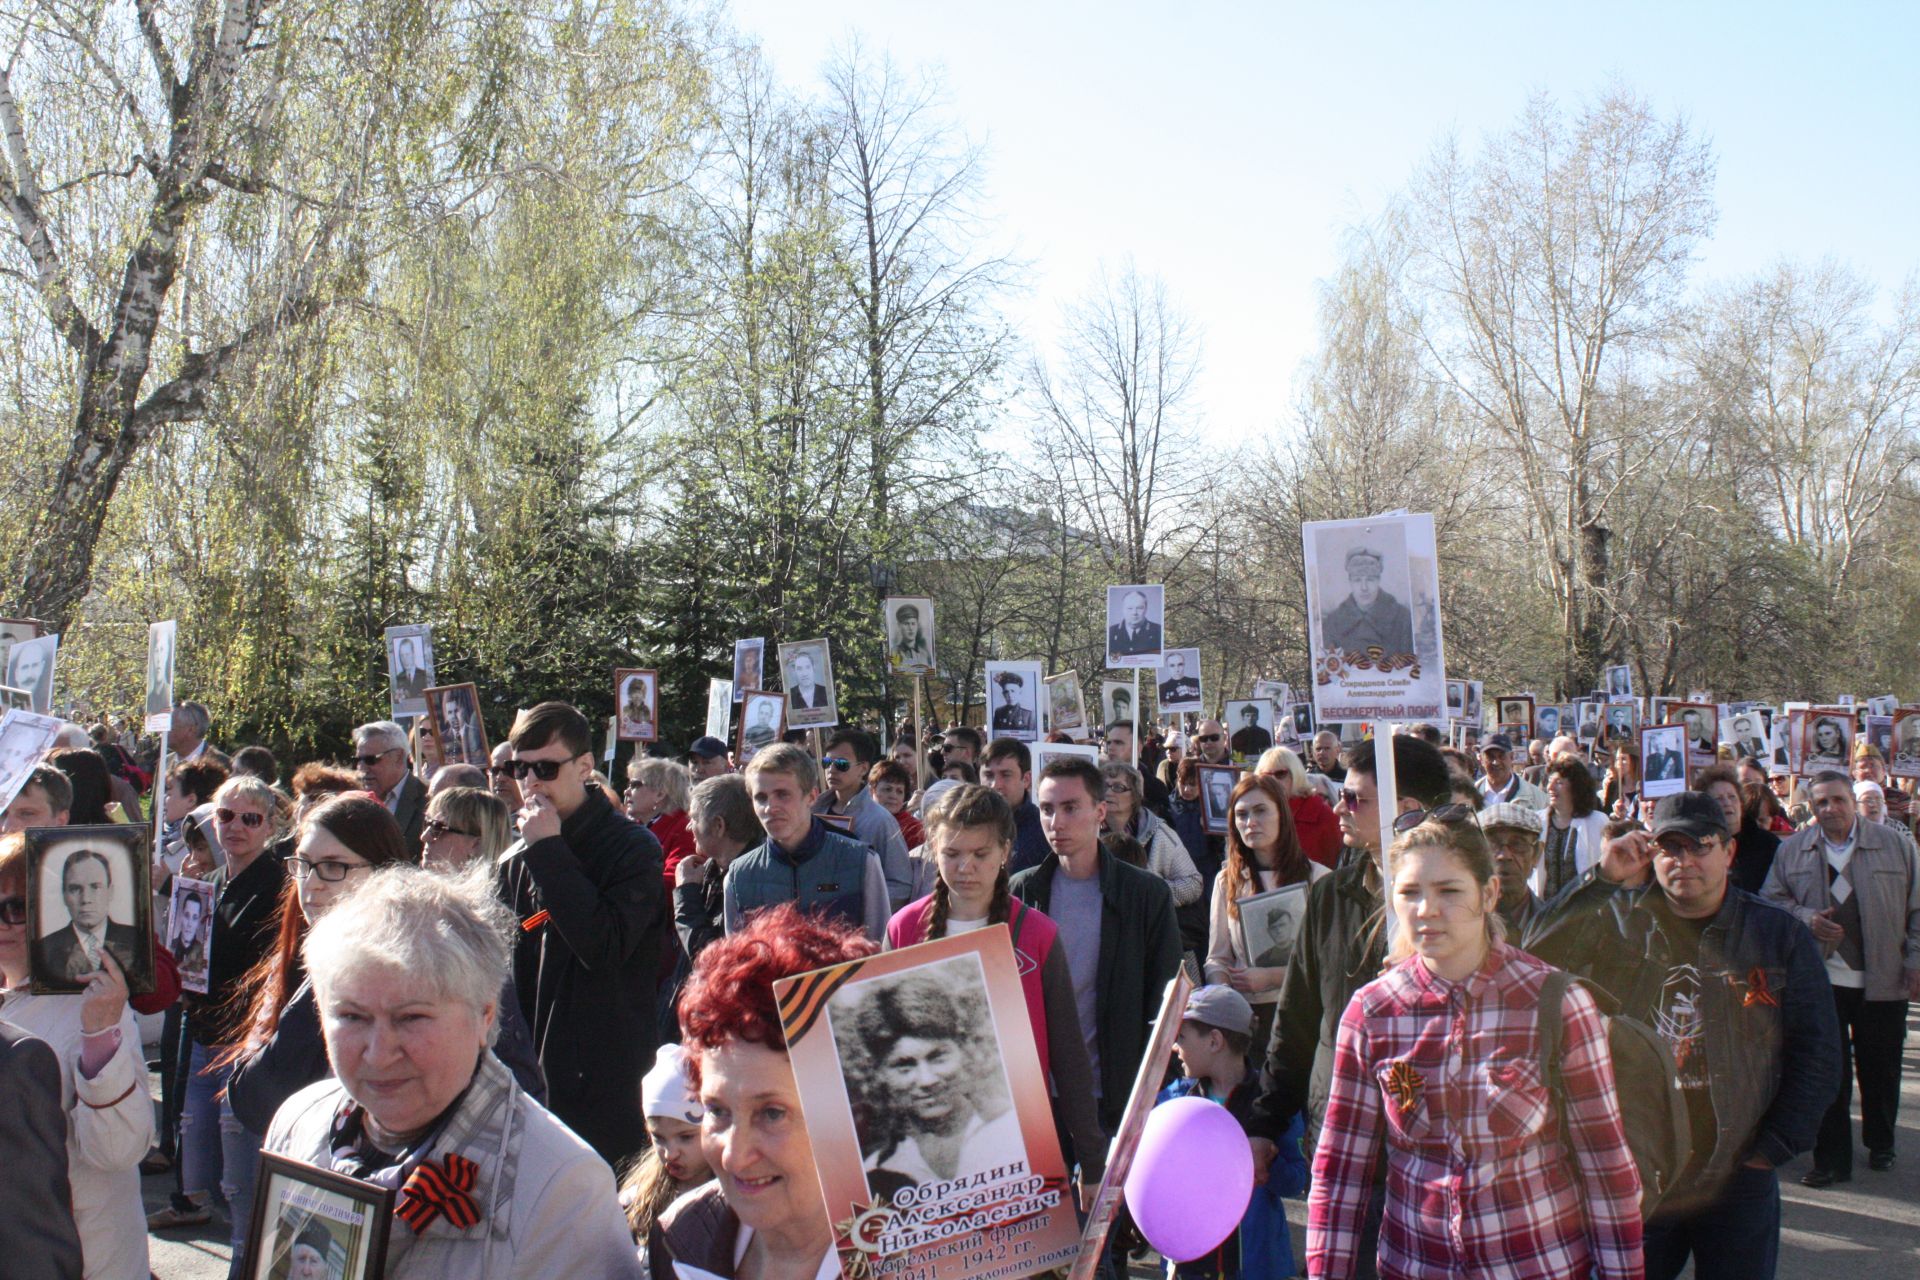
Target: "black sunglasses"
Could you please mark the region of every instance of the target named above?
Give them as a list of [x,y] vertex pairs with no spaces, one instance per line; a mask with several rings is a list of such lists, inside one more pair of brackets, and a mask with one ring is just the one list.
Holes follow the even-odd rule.
[[515,772],[513,762],[508,762],[490,766],[488,770],[490,777],[514,776]]
[[1225,734],[1213,733],[1197,736],[1196,741],[1202,743],[1206,743],[1217,742],[1223,740]]
[[438,819],[428,819],[424,824],[424,832],[430,837],[448,834],[475,837],[478,833],[458,828]]
[[375,766],[388,755],[400,750],[397,746],[371,755],[356,755],[352,760],[363,769],[369,769]]
[[267,820],[265,815],[253,812],[241,812],[224,807],[216,809],[214,815],[219,823],[231,823],[237,820],[246,828],[257,828]]
[[27,902],[23,896],[11,896],[0,900],[0,923],[12,926],[24,925],[27,920]]
[[561,769],[573,761],[533,760],[516,759],[511,763],[515,778],[523,779],[531,774],[543,781],[552,781],[556,779]]
[[854,766],[854,762],[850,759],[839,757],[824,757],[822,762],[825,767],[836,772],[850,771]]
[[1451,824],[1472,820],[1476,811],[1466,804],[1453,803],[1426,810],[1414,810],[1398,815],[1391,826],[1395,835],[1407,833],[1427,821]]

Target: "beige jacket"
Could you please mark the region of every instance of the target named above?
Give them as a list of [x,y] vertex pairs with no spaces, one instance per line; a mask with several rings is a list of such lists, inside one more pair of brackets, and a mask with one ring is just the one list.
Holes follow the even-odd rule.
[[[1859,897],[1865,966],[1865,999],[1876,1001],[1906,1000],[1906,971],[1920,969],[1920,865],[1913,842],[1888,825],[1857,818],[1856,843],[1847,876]],[[1787,909],[1805,924],[1832,904],[1821,830],[1815,822],[1782,841],[1760,894],[1768,902]],[[1823,957],[1832,954],[1832,944],[1819,943]]]
[[[1246,968],[1251,963],[1241,919],[1229,910],[1227,878],[1224,867],[1215,879],[1210,905],[1209,944],[1204,969],[1207,983],[1227,983],[1227,969],[1231,967]],[[1257,1005],[1278,1003],[1286,967],[1280,966],[1273,985],[1265,990],[1247,995],[1249,1002]],[[1328,873],[1328,868],[1310,861],[1306,888]],[[1264,885],[1267,877],[1262,874],[1261,880]]]
[[[604,1160],[547,1110],[526,1095],[491,1051],[483,1053],[471,1087],[431,1151],[434,1159],[455,1150],[479,1165],[473,1195],[481,1210],[481,1221],[463,1232],[438,1216],[417,1235],[397,1217],[391,1226],[385,1280],[534,1280],[549,1277],[591,1277],[595,1280],[635,1280],[642,1275],[638,1255],[618,1201],[612,1172]],[[341,1083],[331,1078],[297,1092],[276,1113],[263,1149],[328,1168],[332,1121],[347,1097]]]

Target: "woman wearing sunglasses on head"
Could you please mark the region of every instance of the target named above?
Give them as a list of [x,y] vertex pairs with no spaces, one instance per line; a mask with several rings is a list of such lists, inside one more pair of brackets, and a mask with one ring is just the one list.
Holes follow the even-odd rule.
[[197,1226],[210,1221],[212,1196],[217,1188],[228,1207],[231,1240],[237,1256],[247,1234],[259,1140],[246,1133],[222,1098],[230,1068],[215,1060],[239,1030],[235,1016],[246,975],[271,948],[288,871],[283,860],[267,849],[285,824],[285,801],[264,782],[249,775],[232,775],[213,796],[213,837],[224,861],[211,875],[216,895],[205,995],[183,995],[190,1060],[179,1137],[181,1187],[170,1206],[148,1216],[151,1230]]
[[[417,861],[404,844],[398,823],[385,807],[363,791],[329,798],[307,813],[295,830],[287,886],[280,905],[274,947],[247,976],[242,995],[246,1014],[240,1035],[217,1063],[232,1065],[228,1096],[232,1111],[257,1141],[265,1135],[278,1107],[300,1089],[328,1077],[330,1071],[313,991],[300,959],[300,949],[313,923],[382,866]],[[544,1087],[516,1001],[503,1001],[500,1043],[496,1050],[531,1095],[544,1097]],[[477,874],[490,880],[491,864]]]

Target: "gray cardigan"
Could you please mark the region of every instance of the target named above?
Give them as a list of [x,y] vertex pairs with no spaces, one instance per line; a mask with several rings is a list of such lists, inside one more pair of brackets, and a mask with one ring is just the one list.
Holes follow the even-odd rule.
[[[1865,999],[1876,1001],[1906,1000],[1906,973],[1920,968],[1920,864],[1913,842],[1888,825],[1856,818],[1856,844],[1848,871],[1861,911],[1865,966]],[[1821,828],[1813,822],[1781,843],[1760,896],[1792,913],[1805,924],[1832,905]],[[1832,945],[1816,941],[1824,958],[1832,953]]]

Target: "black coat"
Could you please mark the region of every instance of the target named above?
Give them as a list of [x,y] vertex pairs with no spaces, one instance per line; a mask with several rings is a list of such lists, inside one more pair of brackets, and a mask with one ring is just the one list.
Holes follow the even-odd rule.
[[0,1128],[0,1149],[7,1161],[7,1177],[0,1181],[0,1258],[6,1258],[6,1274],[16,1280],[78,1280],[82,1273],[81,1247],[71,1209],[71,1190],[68,1171],[67,1119],[63,1109],[61,1078],[56,1055],[46,1043],[0,1020]]
[[409,773],[399,785],[399,796],[393,810],[394,816],[401,830],[404,845],[411,854],[420,852],[428,797],[426,784],[416,775]]
[[[311,982],[301,983],[282,1011],[274,1035],[258,1051],[236,1062],[228,1086],[228,1097],[234,1114],[254,1136],[264,1138],[275,1112],[295,1092],[332,1075]],[[531,1036],[509,981],[502,990],[497,1012],[499,1033],[493,1050],[535,1101],[545,1102],[545,1080],[535,1056]]]
[[214,877],[219,890],[214,912],[207,977],[208,991],[203,995],[183,995],[191,1038],[204,1047],[218,1048],[236,1039],[247,1010],[234,998],[247,974],[273,947],[280,923],[279,906],[288,875],[280,841],[262,851],[236,878],[223,868]]
[[563,822],[561,834],[530,845],[516,843],[501,860],[501,894],[521,923],[514,958],[514,982],[547,1082],[549,1108],[612,1165],[638,1153],[649,1141],[640,1111],[639,1082],[652,1063],[656,1042],[655,1001],[658,963],[668,922],[661,847],[651,833],[615,810],[599,790],[590,787],[581,806]]

